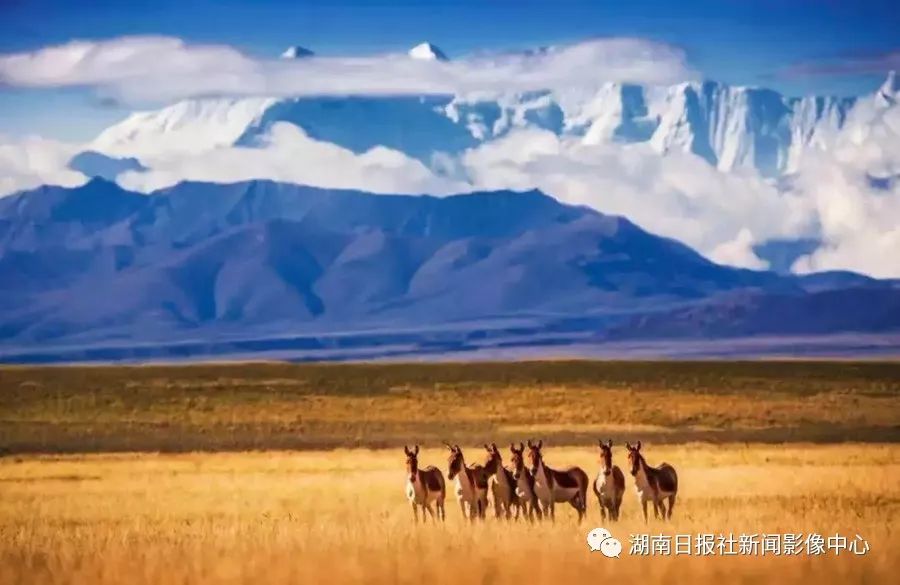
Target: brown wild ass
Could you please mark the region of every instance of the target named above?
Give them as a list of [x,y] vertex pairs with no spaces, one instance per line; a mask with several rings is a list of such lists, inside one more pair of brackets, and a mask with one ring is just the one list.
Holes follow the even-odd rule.
[[511,471],[502,465],[502,457],[495,443],[483,445],[488,455],[484,468],[489,478],[489,484],[494,503],[495,514],[498,519],[503,515],[508,521],[511,517],[513,508],[515,510],[515,520],[519,517],[521,503],[516,491],[516,481]]
[[455,481],[456,493],[463,515],[473,521],[477,518],[484,518],[487,506],[488,476],[483,466],[477,464],[470,466],[466,466],[461,448],[457,445],[445,444],[451,453],[448,460],[448,478]]
[[[678,486],[678,481],[676,471],[671,465],[664,463],[655,468],[648,465],[641,453],[641,443],[639,440],[634,447],[627,443],[626,445],[631,472],[635,479],[635,486],[642,506],[645,523],[648,519],[647,502],[653,501],[655,517],[659,519],[661,510],[663,519],[670,519],[675,502]],[[666,497],[670,501],[667,510],[664,501]]]
[[432,505],[433,501],[437,510],[437,518],[444,522],[445,518],[445,509],[444,504],[446,492],[443,474],[437,467],[431,466],[419,470],[417,457],[419,452],[419,446],[415,445],[412,450],[405,446],[407,478],[406,489],[407,496],[412,505],[415,521],[418,522],[418,507],[423,507],[422,520],[426,521],[425,510],[431,515],[432,520],[436,520]]
[[612,439],[605,444],[599,439],[601,469],[593,483],[593,490],[597,498],[601,511],[602,517],[605,521],[608,513],[610,521],[618,521],[622,499],[625,489],[625,481],[623,473],[619,467],[612,464]]
[[542,514],[534,488],[534,478],[531,473],[526,467],[524,463],[524,445],[520,442],[518,449],[514,444],[510,444],[512,474],[516,484],[516,493],[519,499],[521,508],[529,521],[533,521],[536,515],[538,520],[542,520]]
[[534,491],[543,508],[544,515],[549,515],[551,520],[555,520],[555,502],[568,502],[577,510],[579,523],[586,514],[588,478],[587,474],[579,467],[570,467],[564,470],[555,470],[549,467],[544,463],[541,450],[542,446],[542,440],[535,444],[528,440],[529,458],[534,478]]

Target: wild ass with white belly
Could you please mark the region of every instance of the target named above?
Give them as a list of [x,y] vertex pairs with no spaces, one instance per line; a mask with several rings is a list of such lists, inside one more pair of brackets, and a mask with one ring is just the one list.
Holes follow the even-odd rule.
[[487,496],[488,490],[488,477],[483,466],[477,464],[470,466],[466,466],[461,448],[457,445],[444,444],[451,452],[448,461],[448,478],[455,481],[456,493],[463,515],[473,521],[477,518],[484,518],[488,502]]
[[521,502],[516,490],[516,481],[511,471],[502,465],[502,457],[495,443],[483,445],[488,455],[484,468],[489,478],[490,491],[493,497],[495,514],[498,519],[502,516],[509,520],[512,516],[512,511],[515,510],[515,519],[517,520],[520,514]]
[[414,519],[418,523],[418,507],[423,509],[422,515],[423,523],[426,519],[425,512],[426,510],[435,521],[435,514],[432,508],[432,502],[437,509],[437,518],[444,522],[445,518],[445,509],[444,505],[446,492],[443,474],[437,467],[431,466],[419,470],[417,457],[419,452],[419,446],[415,445],[413,450],[404,445],[404,452],[406,456],[406,467],[407,473],[406,492],[414,513]]
[[535,444],[528,440],[529,458],[534,478],[534,491],[542,506],[544,515],[549,515],[550,519],[555,521],[555,504],[559,502],[568,502],[577,510],[579,522],[585,517],[587,504],[586,495],[589,480],[587,475],[580,467],[572,467],[562,470],[557,470],[550,468],[544,463],[542,455],[542,440]]
[[604,444],[602,440],[598,440],[600,455],[601,468],[593,484],[593,490],[597,498],[601,511],[602,517],[605,521],[608,515],[610,520],[614,521],[618,520],[625,487],[624,475],[620,468],[612,463],[612,439]]
[[534,477],[524,464],[524,445],[520,442],[518,449],[514,444],[510,444],[511,458],[511,468],[516,487],[516,493],[520,501],[522,510],[529,521],[534,521],[536,515],[538,520],[542,520],[542,514],[537,497],[534,490]]
[[[631,473],[634,477],[637,493],[642,506],[645,522],[648,522],[647,501],[653,501],[655,517],[659,519],[661,511],[663,519],[670,519],[675,502],[678,488],[678,480],[675,468],[664,462],[658,467],[652,467],[647,464],[641,452],[641,444],[639,440],[634,447],[626,442]],[[669,503],[667,510],[664,501],[668,497]]]

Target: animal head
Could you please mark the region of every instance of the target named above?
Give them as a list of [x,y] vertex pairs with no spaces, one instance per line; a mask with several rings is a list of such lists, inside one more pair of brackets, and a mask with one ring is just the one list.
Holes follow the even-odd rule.
[[542,440],[539,440],[537,444],[533,444],[530,439],[527,443],[529,449],[528,456],[532,474],[536,474],[538,468],[542,461],[542,455],[541,451],[542,447]]
[[496,443],[491,443],[490,445],[484,444],[487,455],[484,466],[485,471],[490,475],[497,473],[497,472],[502,464],[502,457],[497,447]]
[[450,452],[448,460],[448,478],[452,480],[456,475],[462,471],[464,464],[463,454],[459,445],[451,445],[445,442],[445,445]]
[[524,446],[520,441],[518,448],[514,444],[510,444],[511,459],[511,463],[513,471],[513,475],[516,480],[519,479],[524,469]]
[[633,447],[630,443],[626,443],[626,448],[628,452],[628,459],[631,473],[634,477],[638,472],[643,461],[643,457],[640,452],[641,446],[641,441],[638,441]]
[[418,467],[417,458],[419,446],[415,444],[413,450],[404,445],[404,452],[406,456],[406,469],[409,476],[410,480],[414,482]]
[[601,468],[604,475],[609,475],[612,470],[612,448],[613,444],[610,438],[605,444],[602,440],[598,440],[600,452],[600,456]]

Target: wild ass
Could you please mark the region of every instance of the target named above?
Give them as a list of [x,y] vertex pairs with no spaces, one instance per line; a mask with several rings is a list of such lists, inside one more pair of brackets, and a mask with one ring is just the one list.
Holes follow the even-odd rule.
[[407,478],[406,489],[407,496],[412,505],[415,521],[418,522],[418,506],[423,508],[422,518],[424,523],[426,510],[431,516],[432,520],[436,520],[432,505],[433,501],[437,510],[437,518],[444,522],[445,518],[445,509],[444,505],[446,492],[443,474],[437,467],[431,466],[419,470],[417,456],[420,448],[416,444],[412,450],[405,446]]
[[602,517],[605,521],[608,513],[610,520],[615,521],[619,519],[620,508],[625,488],[625,482],[623,473],[619,467],[612,464],[612,439],[605,444],[599,439],[601,469],[593,483],[593,490],[597,498],[601,511]]
[[516,494],[519,498],[521,510],[522,509],[529,521],[533,521],[536,515],[538,520],[542,520],[542,514],[534,488],[534,477],[524,464],[524,445],[520,442],[518,449],[514,444],[510,444],[512,474],[516,484]]
[[483,445],[488,455],[484,468],[489,478],[489,484],[494,503],[495,514],[498,519],[503,515],[507,520],[511,518],[513,509],[515,509],[515,520],[519,517],[521,502],[516,491],[516,481],[512,473],[502,465],[502,457],[495,443]]
[[[678,481],[676,471],[671,465],[664,463],[655,468],[648,465],[641,453],[641,443],[639,440],[634,447],[626,443],[631,473],[634,477],[637,493],[642,505],[645,522],[648,520],[647,501],[653,501],[655,517],[659,519],[661,510],[664,519],[670,519],[675,502],[678,486]],[[665,498],[669,499],[668,511],[664,502]]]
[[542,440],[535,444],[528,440],[529,458],[535,483],[534,487],[535,493],[542,506],[544,515],[549,515],[551,520],[555,520],[555,502],[568,502],[577,510],[579,523],[586,514],[586,493],[589,479],[586,473],[580,467],[571,467],[564,470],[555,470],[545,465],[542,455]]
[[473,521],[477,518],[484,518],[487,506],[488,478],[483,466],[477,464],[470,466],[466,466],[461,448],[457,445],[445,444],[451,453],[448,460],[448,478],[455,481],[457,498],[464,517],[467,517]]

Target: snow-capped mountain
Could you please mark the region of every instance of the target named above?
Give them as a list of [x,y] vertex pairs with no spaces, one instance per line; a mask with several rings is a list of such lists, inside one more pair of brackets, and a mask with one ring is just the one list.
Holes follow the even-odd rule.
[[[770,89],[734,86],[712,81],[689,82],[668,86],[604,83],[591,90],[554,90],[486,96],[371,96],[221,99],[213,98],[186,100],[157,111],[136,113],[101,133],[88,149],[115,157],[136,157],[143,162],[154,157],[194,153],[234,144],[251,146],[277,122],[296,124],[315,140],[330,142],[358,153],[379,146],[395,149],[430,166],[438,153],[453,155],[504,135],[516,128],[535,127],[586,143],[646,143],[662,155],[674,151],[693,152],[721,170],[753,169],[768,177],[792,173],[806,150],[823,147],[829,137],[842,128],[859,99],[873,99],[885,107],[897,104],[900,89],[893,73],[872,96],[843,98],[824,96],[788,97]],[[431,43],[422,43],[408,51],[411,58],[435,61],[446,60],[444,53]],[[293,58],[312,53],[301,47],[291,47],[284,54]]]
[[282,58],[287,59],[294,59],[310,57],[314,56],[316,54],[314,52],[302,46],[296,45],[287,48],[281,55]]
[[444,52],[436,46],[428,42],[423,42],[409,50],[408,54],[411,58],[432,61],[446,61],[449,59]]
[[121,122],[106,129],[92,143],[90,150],[115,157],[133,156],[141,159],[162,156],[199,153],[216,147],[234,144],[254,121],[279,101],[263,98],[238,99],[226,98],[207,99],[185,100],[160,110],[134,113]]

